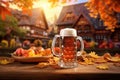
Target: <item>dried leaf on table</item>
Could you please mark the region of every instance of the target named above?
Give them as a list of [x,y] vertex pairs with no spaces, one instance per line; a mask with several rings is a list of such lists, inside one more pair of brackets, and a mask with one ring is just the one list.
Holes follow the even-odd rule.
[[103,58],[102,56],[94,60],[95,63],[106,63],[108,61],[104,59],[104,56]]
[[86,58],[84,59],[87,64],[90,65],[94,64],[92,60],[92,58]]
[[111,62],[120,62],[120,58],[118,57],[112,57],[107,59]]
[[105,58],[111,58],[112,56],[111,57],[110,53],[106,53],[102,56]]
[[39,64],[35,65],[35,67],[40,68],[45,68],[49,66],[49,63],[45,62],[40,62],[42,63],[37,63]]
[[102,64],[95,67],[98,69],[103,70],[108,70],[109,68],[110,67],[106,64]]
[[53,65],[49,65],[53,68],[56,69],[61,69],[61,67],[57,64]]
[[90,56],[93,58],[99,58],[99,56],[95,53],[97,52],[90,52],[89,55]]
[[14,61],[14,59],[13,58],[5,57],[0,57],[0,64],[7,64],[15,62]]
[[57,57],[53,57],[49,59],[49,63],[50,65],[54,65],[58,64],[59,58]]
[[83,57],[83,61],[79,61],[80,64],[85,65],[93,65],[94,64],[93,60],[95,59],[91,58]]
[[87,63],[83,62],[79,62],[79,64],[84,65],[89,65]]
[[114,63],[113,65],[117,67],[120,67],[120,62],[118,63]]
[[82,55],[86,55],[87,53],[88,52],[84,51],[80,54]]
[[117,53],[113,56],[115,57],[119,57],[120,59],[120,54],[118,53]]

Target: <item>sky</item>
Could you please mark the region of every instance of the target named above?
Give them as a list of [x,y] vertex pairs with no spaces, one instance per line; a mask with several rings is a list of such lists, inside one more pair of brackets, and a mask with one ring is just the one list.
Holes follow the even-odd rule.
[[71,4],[76,4],[86,2],[89,0],[76,0],[76,3],[75,0],[70,0],[72,1],[68,3],[68,5]]
[[53,23],[55,20],[54,16],[55,17],[56,16],[58,18],[63,6],[66,5],[78,4],[79,3],[87,2],[89,0],[67,0],[72,2],[67,2],[66,4],[57,6],[57,7],[52,8],[48,7],[51,5],[46,1],[48,0],[40,0],[40,1],[34,4],[34,8],[38,7],[42,7],[44,11],[46,18],[50,23]]
[[[37,8],[42,7],[44,11],[47,21],[51,23],[54,23],[55,19],[54,17],[56,16],[56,18],[58,18],[63,6],[66,5],[78,4],[79,3],[87,2],[89,0],[67,0],[67,1],[67,2],[67,3],[63,5],[62,3],[62,5],[60,4],[59,6],[52,8],[51,9],[49,2],[48,4],[47,0],[39,0],[38,2],[34,3],[34,4],[33,8]],[[13,8],[18,8],[16,7],[12,5]],[[68,1],[71,1],[72,2],[68,2]],[[60,1],[61,1],[62,0],[60,0]]]

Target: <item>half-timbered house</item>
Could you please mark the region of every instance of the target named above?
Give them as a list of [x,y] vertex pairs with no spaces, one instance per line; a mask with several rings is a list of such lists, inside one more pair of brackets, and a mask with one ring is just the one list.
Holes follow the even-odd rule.
[[[120,41],[120,28],[118,28],[114,31],[116,32],[112,32],[108,30],[106,30],[104,24],[103,26],[103,22],[99,17],[95,18],[90,17],[89,12],[85,6],[84,7],[85,3],[81,3],[81,4],[70,5],[66,6],[63,7],[59,17],[56,23],[56,26],[57,24],[59,30],[57,31],[59,31],[63,28],[75,28],[77,31],[77,35],[82,37],[83,39],[88,41],[93,40],[94,40],[99,43],[104,40],[111,40],[117,43],[119,43]],[[118,13],[118,20],[120,16]]]
[[18,26],[22,28],[27,30],[28,32],[26,36],[26,38],[35,38],[33,39],[38,38],[47,38],[47,34],[48,26],[46,18],[42,9],[43,8],[35,8],[31,11],[31,15],[25,14],[24,15],[21,11],[15,10],[14,9],[13,14],[18,20]]

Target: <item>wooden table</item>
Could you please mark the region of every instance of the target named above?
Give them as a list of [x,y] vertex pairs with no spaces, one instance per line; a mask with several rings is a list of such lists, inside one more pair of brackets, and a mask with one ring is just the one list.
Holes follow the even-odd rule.
[[43,68],[44,69],[36,68],[35,65],[37,64],[28,64],[16,62],[16,63],[9,64],[5,65],[0,65],[0,80],[70,80],[68,79],[73,80],[120,80],[120,67],[113,66],[113,63],[108,63],[109,69],[107,70],[100,70],[96,68],[96,65],[100,65],[98,64],[90,65],[84,66],[86,65],[80,65],[76,68],[68,69],[55,69],[51,67]]

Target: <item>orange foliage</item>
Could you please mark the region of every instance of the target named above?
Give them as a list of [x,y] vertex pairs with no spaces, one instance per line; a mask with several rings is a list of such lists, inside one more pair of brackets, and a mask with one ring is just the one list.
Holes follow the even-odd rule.
[[9,1],[1,0],[0,1],[0,15],[3,20],[5,20],[6,16],[6,15],[10,15],[10,9],[9,4],[13,4],[17,6],[21,9],[22,9],[23,13],[25,14],[28,13],[26,14],[31,15],[31,11],[30,11],[32,8],[33,2],[38,0],[15,0],[11,1],[7,0]]
[[75,1],[73,2],[79,1],[77,0],[49,0],[47,1],[51,3],[51,7],[54,7],[59,5],[62,4],[69,2]]
[[[31,15],[31,10],[34,2],[37,2],[39,0],[10,0],[4,1],[6,0],[0,0],[0,15],[4,21],[5,17],[6,19],[6,14],[10,14],[9,5],[9,4],[13,4],[20,8],[21,9],[22,9],[23,14],[26,14]],[[51,7],[54,7],[60,5],[58,4],[62,4],[73,1],[73,0],[68,0],[70,1],[66,0],[47,0],[50,4],[51,2]],[[74,1],[78,1],[76,0],[75,0]],[[4,6],[3,7],[3,5],[4,5]]]
[[105,21],[104,22],[104,26],[108,26],[105,28],[108,30],[115,31],[113,30],[117,27],[116,23],[117,24],[116,12],[120,12],[120,0],[89,0],[88,3],[87,2],[85,6],[90,10],[90,16],[96,18],[98,15],[99,13],[101,20]]
[[31,11],[33,4],[34,1],[37,1],[35,0],[15,0],[11,3],[17,5],[18,7],[22,9],[24,15],[25,14],[31,15]]
[[7,2],[1,1],[0,2],[0,14],[2,19],[5,20],[6,16],[7,15],[5,14],[10,15],[10,10],[6,7],[9,7],[9,4]]
[[53,7],[57,6],[57,5],[59,1],[60,0],[49,0],[47,1],[51,3],[51,7]]

